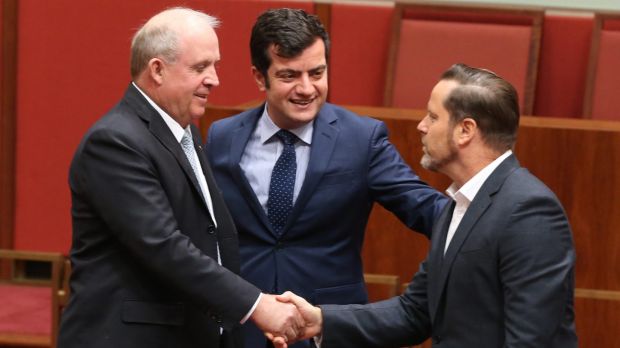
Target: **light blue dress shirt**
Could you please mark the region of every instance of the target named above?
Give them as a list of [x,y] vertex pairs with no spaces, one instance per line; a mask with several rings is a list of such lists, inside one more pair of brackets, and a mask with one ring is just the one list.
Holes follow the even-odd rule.
[[[266,105],[265,109],[248,141],[241,159],[240,165],[250,185],[254,191],[259,201],[265,212],[267,212],[267,204],[270,182],[273,168],[283,149],[283,145],[275,135],[280,129],[273,122],[268,114]],[[313,130],[313,122],[309,122],[303,126],[295,129],[288,129],[301,140],[295,144],[297,167],[293,198],[293,203],[296,201],[303,183],[308,165],[310,153]]]

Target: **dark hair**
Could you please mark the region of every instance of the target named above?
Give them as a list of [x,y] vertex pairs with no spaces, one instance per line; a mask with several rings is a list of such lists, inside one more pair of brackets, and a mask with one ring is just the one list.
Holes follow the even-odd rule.
[[443,73],[441,80],[452,80],[457,82],[461,85],[454,88],[444,101],[444,106],[449,113],[453,125],[467,117],[475,120],[487,145],[498,151],[505,151],[512,148],[516,140],[520,117],[517,92],[511,84],[494,73],[488,70],[470,67],[464,64],[456,64]]
[[[323,40],[325,47],[325,55],[326,61],[328,60],[330,43],[328,35],[317,16],[309,14],[299,9],[282,8],[267,10],[260,15],[253,27],[251,35],[250,46],[252,65],[267,78],[267,71],[272,62],[269,53],[269,48],[274,45],[278,56],[286,58],[292,58],[302,53],[303,50],[310,46],[318,39]],[[266,78],[266,87],[269,87],[268,79]]]

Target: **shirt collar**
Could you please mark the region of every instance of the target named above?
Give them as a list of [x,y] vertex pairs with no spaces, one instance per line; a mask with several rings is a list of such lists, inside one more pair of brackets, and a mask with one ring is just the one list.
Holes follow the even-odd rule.
[[183,129],[178,122],[177,122],[161,108],[132,81],[133,86],[142,94],[150,105],[156,110],[173,134],[173,135],[179,144],[186,130],[187,130],[191,136],[191,127],[188,125],[186,129]]
[[508,150],[481,170],[463,185],[462,187],[458,188],[454,182],[449,186],[446,192],[454,201],[466,200],[468,203],[472,201],[484,183],[493,172],[506,158],[512,154],[512,150]]
[[[261,145],[270,140],[280,129],[272,120],[268,113],[267,108],[267,104],[265,104],[265,107],[261,116],[257,124],[256,131],[260,138]],[[287,130],[294,134],[305,144],[310,145],[312,141],[313,130],[313,126],[314,122],[308,122],[308,123],[300,127],[293,129]]]

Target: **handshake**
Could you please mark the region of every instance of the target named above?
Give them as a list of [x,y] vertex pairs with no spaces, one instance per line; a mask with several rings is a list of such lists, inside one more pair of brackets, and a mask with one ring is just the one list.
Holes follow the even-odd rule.
[[276,348],[285,348],[290,344],[319,335],[322,330],[322,314],[321,309],[310,304],[305,299],[288,291],[280,295],[273,295],[263,294],[255,310],[252,314],[250,318],[265,334],[268,339],[271,340]]

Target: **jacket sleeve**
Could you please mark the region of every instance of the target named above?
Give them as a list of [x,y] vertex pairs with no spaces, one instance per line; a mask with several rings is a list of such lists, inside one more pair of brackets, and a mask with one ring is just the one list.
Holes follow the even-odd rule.
[[552,338],[562,326],[563,321],[571,321],[573,313],[567,311],[567,303],[572,304],[574,281],[574,266],[575,256],[570,228],[564,212],[556,198],[547,196],[537,196],[515,205],[507,229],[499,241],[499,274],[503,285],[506,347],[550,347]]
[[323,327],[321,348],[374,347],[381,348],[410,346],[424,342],[431,335],[431,328],[427,300],[427,282],[426,263],[424,261],[403,295],[375,303],[360,305],[320,305],[323,317]]
[[430,238],[434,221],[438,217],[448,200],[444,195],[421,180],[406,163],[394,146],[389,140],[387,128],[383,122],[376,122],[371,136],[368,180],[370,189],[374,199],[387,209],[393,213],[408,227],[424,234]]

